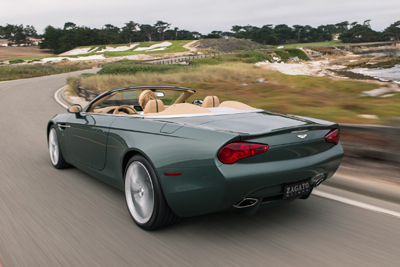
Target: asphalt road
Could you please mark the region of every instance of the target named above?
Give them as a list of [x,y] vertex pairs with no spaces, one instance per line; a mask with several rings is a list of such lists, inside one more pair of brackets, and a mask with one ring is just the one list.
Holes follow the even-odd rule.
[[400,266],[400,219],[313,195],[306,201],[298,200],[282,206],[260,212],[254,216],[247,216],[231,213],[221,213],[184,219],[174,226],[153,232],[146,232],[136,227],[126,210],[123,193],[76,169],[58,170],[52,167],[48,154],[45,130],[47,121],[54,115],[65,111],[53,98],[55,91],[64,85],[67,74],[0,83],[0,251],[0,266],[6,267],[15,266],[216,266]]

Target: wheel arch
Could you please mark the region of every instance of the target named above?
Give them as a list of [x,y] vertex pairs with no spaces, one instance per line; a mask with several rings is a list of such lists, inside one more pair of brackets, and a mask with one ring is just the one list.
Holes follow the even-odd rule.
[[[128,163],[131,158],[136,155],[139,155],[145,158],[151,165],[154,170],[156,170],[152,161],[150,159],[145,153],[139,150],[132,149],[128,151],[127,150],[122,159],[121,171],[122,175],[122,179],[125,180],[125,171]],[[158,173],[156,171],[154,172]]]
[[47,142],[50,140],[48,139],[49,137],[50,128],[54,125],[56,124],[52,121],[49,121],[47,125],[46,134],[47,138]]

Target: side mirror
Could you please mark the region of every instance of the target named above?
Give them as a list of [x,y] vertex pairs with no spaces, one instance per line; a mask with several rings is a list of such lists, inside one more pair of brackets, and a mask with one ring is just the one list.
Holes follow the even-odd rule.
[[67,110],[69,113],[78,114],[82,111],[82,107],[78,104],[74,104],[70,106],[69,106]]

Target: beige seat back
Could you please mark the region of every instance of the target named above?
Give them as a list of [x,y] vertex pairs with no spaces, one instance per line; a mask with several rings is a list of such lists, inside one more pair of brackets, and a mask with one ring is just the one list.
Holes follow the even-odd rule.
[[143,111],[145,113],[156,113],[161,112],[165,110],[165,107],[162,101],[160,100],[149,100],[145,107]]
[[157,99],[157,96],[153,91],[149,90],[144,90],[140,95],[138,100],[139,104],[142,108],[144,110],[147,104],[150,100],[154,100]]
[[217,96],[207,96],[204,100],[202,104],[202,107],[205,108],[218,107],[220,104],[220,102]]

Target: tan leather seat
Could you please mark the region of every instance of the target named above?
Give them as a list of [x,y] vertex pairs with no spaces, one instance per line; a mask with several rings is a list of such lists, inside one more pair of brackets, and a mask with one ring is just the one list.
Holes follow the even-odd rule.
[[153,91],[149,90],[144,90],[140,95],[138,100],[139,104],[142,108],[144,110],[147,104],[150,100],[154,100],[157,99],[157,96]]
[[145,107],[143,111],[145,113],[156,113],[161,112],[165,110],[165,107],[162,101],[160,100],[149,100]]
[[218,107],[220,104],[220,102],[217,96],[207,96],[204,100],[202,104],[202,107],[205,108]]

